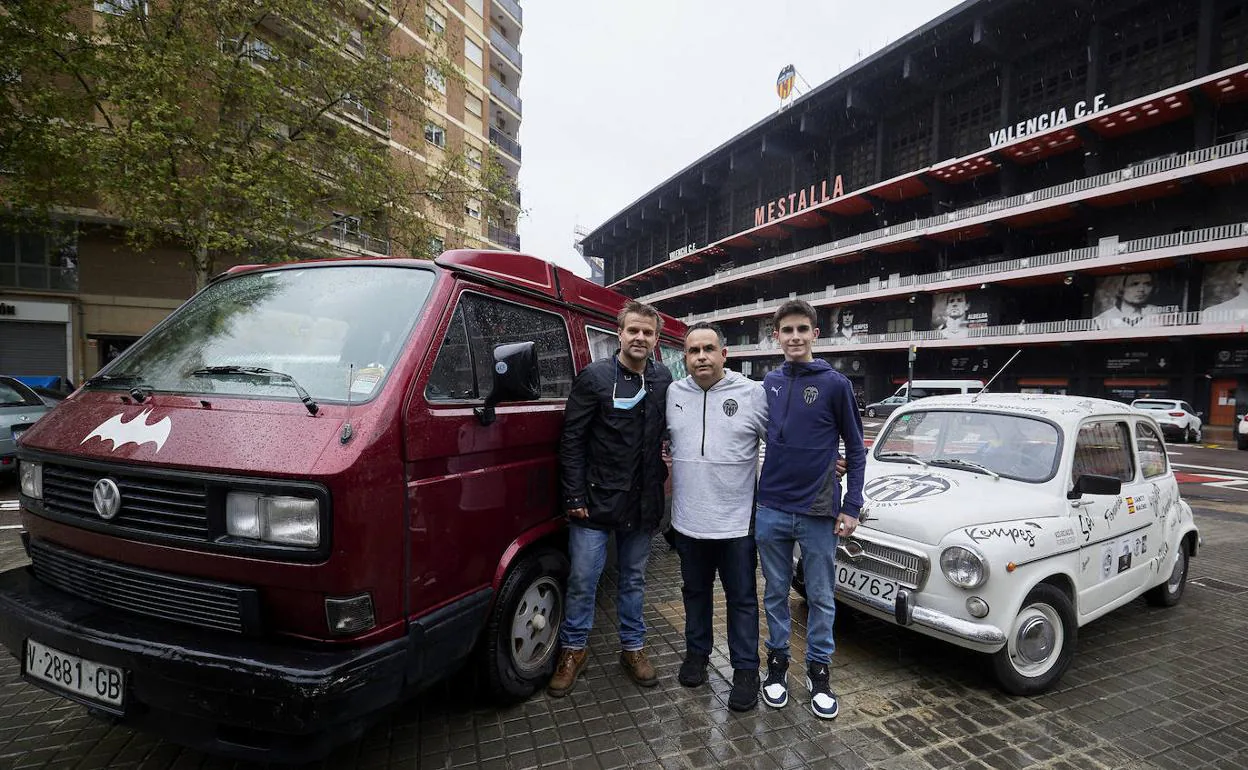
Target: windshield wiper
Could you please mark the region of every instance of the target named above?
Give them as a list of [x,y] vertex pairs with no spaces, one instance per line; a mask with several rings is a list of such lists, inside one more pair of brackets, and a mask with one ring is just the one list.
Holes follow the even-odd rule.
[[121,385],[127,383],[133,384],[128,393],[136,402],[141,403],[155,391],[144,379],[141,375],[133,374],[98,374],[83,382],[84,387],[105,383]]
[[908,452],[897,451],[881,452],[876,455],[877,459],[885,460],[898,459],[907,460],[916,463],[925,468],[928,467],[928,463],[923,460],[916,454]]
[[316,415],[320,408],[305,389],[301,387],[291,375],[263,367],[227,365],[205,367],[191,372],[189,376],[232,375],[244,375],[256,377],[275,378],[290,384],[296,391],[299,397],[311,415]]
[[968,469],[989,475],[996,479],[1000,479],[1000,474],[979,463],[958,458],[939,458],[929,460],[929,464],[940,466],[949,466],[964,467]]

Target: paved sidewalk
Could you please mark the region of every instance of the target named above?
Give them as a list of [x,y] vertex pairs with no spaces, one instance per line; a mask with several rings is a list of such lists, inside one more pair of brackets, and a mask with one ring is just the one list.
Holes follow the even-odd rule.
[[[587,672],[571,696],[558,701],[539,694],[517,707],[499,709],[480,699],[467,675],[460,675],[393,713],[358,741],[316,766],[327,768],[641,768],[970,768],[1242,768],[1248,765],[1248,646],[1243,642],[1248,595],[1248,512],[1197,512],[1205,542],[1182,605],[1170,610],[1149,608],[1140,600],[1082,629],[1074,662],[1058,691],[1032,699],[1004,696],[995,689],[984,658],[869,619],[839,617],[832,685],[842,697],[842,716],[829,724],[808,712],[802,676],[791,676],[793,698],[786,709],[735,714],[726,705],[731,676],[720,611],[709,686],[685,690],[674,679],[684,649],[677,557],[657,538],[650,562],[647,611],[651,650],[663,681],[650,691],[636,687],[617,666],[612,577],[604,578]],[[244,768],[91,719],[83,709],[21,682],[15,659],[0,659],[0,768]],[[0,569],[21,559],[14,532],[0,532]],[[804,603],[794,598],[797,645],[804,639]]]

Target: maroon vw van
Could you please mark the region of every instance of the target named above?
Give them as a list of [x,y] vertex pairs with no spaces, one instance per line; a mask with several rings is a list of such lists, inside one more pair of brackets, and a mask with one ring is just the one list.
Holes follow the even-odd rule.
[[[503,252],[450,251],[436,260],[341,260],[236,268],[211,283],[26,433],[19,452],[23,541],[32,564],[0,574],[0,642],[21,661],[22,676],[103,716],[214,753],[254,760],[301,761],[360,735],[372,716],[476,658],[488,687],[503,699],[522,699],[544,684],[554,667],[567,565],[556,456],[563,406],[576,370],[616,350],[615,317],[625,298],[536,258]],[[680,323],[667,318],[659,354],[683,376]]]

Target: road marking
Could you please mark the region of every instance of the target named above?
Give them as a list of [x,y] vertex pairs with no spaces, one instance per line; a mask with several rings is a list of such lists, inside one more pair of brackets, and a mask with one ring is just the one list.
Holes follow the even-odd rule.
[[0,525],[0,530],[10,530],[23,529],[22,525]]
[[14,510],[13,511],[19,510],[19,501],[0,501],[0,511]]
[[1187,468],[1204,471],[1211,471],[1223,473],[1237,474],[1242,477],[1248,476],[1248,470],[1211,466],[1198,465],[1183,463],[1171,463],[1176,467]]

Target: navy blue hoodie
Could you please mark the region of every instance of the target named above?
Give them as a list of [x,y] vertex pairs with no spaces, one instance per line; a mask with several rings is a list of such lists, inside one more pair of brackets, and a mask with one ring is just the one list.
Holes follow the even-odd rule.
[[[758,504],[780,511],[822,516],[835,516],[841,512],[857,517],[861,509],[866,455],[860,419],[850,381],[823,360],[817,359],[811,362],[785,362],[782,367],[767,374],[763,382],[769,409],[766,452],[758,490]],[[842,502],[841,484],[835,473],[835,462],[839,455],[838,445],[843,439],[846,450],[846,491]]]

